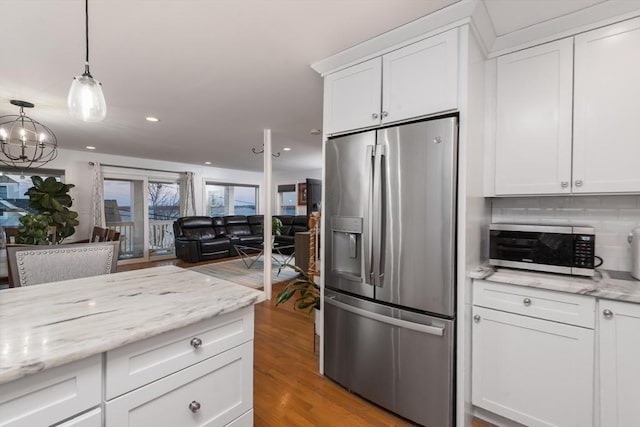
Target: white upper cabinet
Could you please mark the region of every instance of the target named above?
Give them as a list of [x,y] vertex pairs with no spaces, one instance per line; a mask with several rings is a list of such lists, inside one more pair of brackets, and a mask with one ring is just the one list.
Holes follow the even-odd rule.
[[381,115],[383,123],[399,121],[435,112],[457,109],[458,54],[457,45],[458,39],[456,30],[452,30],[392,52],[383,56],[382,110]]
[[382,61],[379,57],[329,75],[325,78],[324,87],[324,112],[325,132],[329,134],[349,130],[373,126],[380,123],[381,105],[381,65]]
[[640,340],[637,335],[640,330],[640,305],[636,304],[601,300],[599,304],[601,318],[599,347],[600,351],[600,385],[601,419],[600,426],[605,427],[628,427],[637,426],[640,419],[640,407],[637,400],[640,395],[640,370],[638,366],[640,359]]
[[456,109],[458,94],[457,88],[458,78],[458,29],[453,29],[446,32],[398,49],[384,55],[336,72],[326,76],[324,84],[324,123],[325,133],[330,134],[360,129]]
[[637,116],[640,109],[640,17],[554,42],[500,57],[497,62],[495,165],[495,195],[518,195],[578,193],[609,193],[640,192],[640,121]]
[[602,193],[607,192],[636,192],[640,191],[640,91],[640,18],[585,33],[575,37],[575,61],[574,161],[574,192]]
[[495,185],[496,195],[520,194],[546,194],[569,193],[571,189],[571,140],[573,39],[566,39],[500,57],[497,62],[497,107]]

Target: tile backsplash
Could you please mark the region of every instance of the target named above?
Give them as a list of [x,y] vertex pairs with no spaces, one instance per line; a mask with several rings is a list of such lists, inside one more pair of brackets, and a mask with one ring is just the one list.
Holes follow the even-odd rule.
[[529,197],[507,198],[492,198],[492,222],[499,223],[560,224],[582,225],[593,226],[596,231],[596,255],[602,257],[604,262],[601,268],[612,270],[631,271],[631,252],[627,237],[630,231],[634,228],[640,226],[640,195],[622,195],[616,196]]

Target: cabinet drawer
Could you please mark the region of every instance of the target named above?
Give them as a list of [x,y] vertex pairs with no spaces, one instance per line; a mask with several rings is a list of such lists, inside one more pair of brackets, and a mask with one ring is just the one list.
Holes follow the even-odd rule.
[[15,381],[0,385],[0,427],[29,427],[50,425],[72,416],[99,404],[101,400],[102,385],[101,354],[92,357],[21,378]]
[[595,297],[549,291],[514,285],[509,285],[480,280],[474,281],[473,305],[481,306],[514,313],[593,329],[595,324]]
[[[253,339],[253,305],[252,306],[193,325],[163,334],[116,349],[107,353],[106,372],[106,396],[107,400],[171,374],[231,348]],[[200,340],[201,344],[198,346],[195,340]]]
[[250,410],[233,421],[231,423],[227,424],[227,427],[252,427],[253,425],[253,410]]
[[[106,427],[143,427],[148,426],[161,427],[220,426],[228,424],[252,408],[253,341],[250,341],[148,385],[106,403]],[[200,406],[196,412],[189,407],[192,403]]]
[[55,427],[102,427],[102,412],[100,408],[97,408],[93,410],[84,414],[78,416]]

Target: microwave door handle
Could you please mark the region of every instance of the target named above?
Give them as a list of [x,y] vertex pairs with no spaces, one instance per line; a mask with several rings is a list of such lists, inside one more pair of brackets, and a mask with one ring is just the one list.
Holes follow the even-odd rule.
[[381,273],[381,268],[382,220],[383,207],[382,204],[382,160],[384,153],[384,146],[379,144],[376,148],[375,156],[373,188],[373,208],[372,212],[373,218],[373,231],[372,235],[373,243],[373,274],[374,280],[373,282],[375,286],[382,286]]
[[366,158],[365,175],[367,183],[367,204],[364,215],[363,251],[364,250],[362,274],[362,280],[364,284],[374,285],[372,278],[372,225],[371,214],[373,206],[373,169],[372,164],[374,160],[374,145],[368,145],[366,149]]

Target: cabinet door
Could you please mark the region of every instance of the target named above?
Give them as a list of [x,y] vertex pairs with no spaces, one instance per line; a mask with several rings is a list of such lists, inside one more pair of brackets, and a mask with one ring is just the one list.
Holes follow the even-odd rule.
[[638,336],[640,329],[640,305],[637,304],[600,300],[600,330],[599,343],[600,353],[601,421],[600,425],[604,427],[633,427],[638,425],[640,418],[640,406],[637,401],[640,394],[640,340]]
[[640,108],[640,80],[638,72],[640,68],[640,19],[636,19],[585,33],[575,38],[575,106],[574,129],[574,192],[640,192],[640,121],[638,115]]
[[540,426],[564,426],[585,427],[593,425],[594,349],[594,330],[588,329],[473,306],[473,313],[476,321],[473,326],[472,385],[472,404],[531,427]]
[[144,427],[148,426],[161,427],[191,427],[220,426],[228,424],[252,408],[252,400],[253,342],[248,342],[166,377],[107,402],[106,407],[106,427]]
[[383,56],[383,95],[382,122],[387,123],[444,111],[457,109],[458,59],[458,37],[457,28],[447,32],[410,45],[392,52]]
[[0,427],[19,427],[46,426],[54,424],[100,404],[102,385],[102,372],[101,355],[95,355],[88,358],[32,374],[11,382],[0,384]]
[[571,39],[566,39],[500,57],[497,62],[497,101],[495,187],[497,195],[570,193],[571,189],[572,76],[573,48]]
[[324,118],[326,133],[330,134],[373,126],[380,124],[381,98],[381,58],[375,58],[365,62],[329,75],[325,78],[324,87]]

